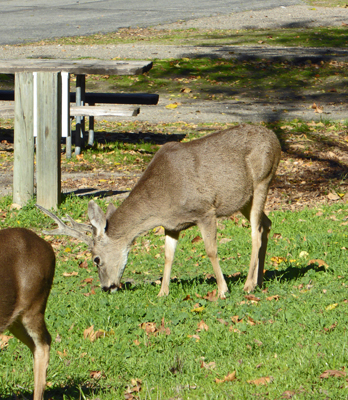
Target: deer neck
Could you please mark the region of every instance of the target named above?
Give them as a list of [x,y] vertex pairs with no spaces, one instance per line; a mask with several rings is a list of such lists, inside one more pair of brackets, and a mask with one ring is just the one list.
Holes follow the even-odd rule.
[[130,194],[111,216],[109,224],[109,235],[116,239],[123,239],[129,246],[136,237],[154,228],[161,225],[161,218],[158,212],[158,208],[148,198],[141,196],[133,196]]

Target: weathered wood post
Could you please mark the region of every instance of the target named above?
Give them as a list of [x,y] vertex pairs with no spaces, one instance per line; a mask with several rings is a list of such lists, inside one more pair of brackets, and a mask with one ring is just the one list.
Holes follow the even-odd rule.
[[61,169],[60,165],[61,157],[61,74],[58,72],[37,72],[37,90],[37,135],[36,158],[37,196],[37,203],[47,209],[56,208],[60,202],[61,188]]
[[16,74],[15,79],[15,97],[14,140],[14,163],[13,186],[13,202],[21,206],[25,205],[33,196],[34,190],[34,147],[33,124],[33,72],[21,72]]

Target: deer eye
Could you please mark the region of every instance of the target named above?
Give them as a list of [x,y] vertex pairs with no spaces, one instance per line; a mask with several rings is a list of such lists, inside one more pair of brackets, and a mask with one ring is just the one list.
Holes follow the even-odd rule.
[[96,256],[98,257],[95,257],[93,261],[94,261],[94,262],[98,267],[100,264],[100,260],[101,262],[100,257]]

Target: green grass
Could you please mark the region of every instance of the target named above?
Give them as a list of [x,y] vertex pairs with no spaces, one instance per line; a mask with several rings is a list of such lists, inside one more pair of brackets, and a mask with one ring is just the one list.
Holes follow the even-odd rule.
[[[221,219],[218,226],[218,240],[232,237],[232,241],[219,243],[219,254],[230,292],[225,300],[211,302],[203,297],[216,288],[210,263],[205,255],[203,241],[191,243],[199,233],[196,228],[182,232],[173,269],[169,297],[157,298],[159,286],[156,282],[162,273],[164,264],[163,237],[153,232],[139,238],[131,250],[123,281],[128,282],[120,292],[110,295],[101,292],[96,271],[84,246],[68,239],[45,237],[54,244],[58,260],[54,283],[46,314],[47,323],[53,339],[48,376],[49,386],[47,396],[51,399],[121,399],[138,385],[142,390],[132,394],[140,399],[248,399],[252,398],[277,399],[287,391],[296,392],[295,399],[345,399],[348,395],[346,378],[319,378],[326,369],[343,371],[347,364],[347,328],[348,318],[346,253],[348,205],[342,204],[297,212],[271,212],[273,224],[266,260],[265,285],[254,294],[261,300],[255,302],[247,299],[242,289],[247,274],[251,243],[249,226],[242,220]],[[25,395],[32,390],[32,362],[30,352],[15,339],[10,339],[8,347],[0,351],[0,391],[2,398],[9,398],[12,393]],[[38,231],[51,226],[51,221],[31,204],[19,211],[10,210],[10,198],[0,200],[2,214],[1,226],[26,226]],[[67,212],[80,221],[86,221],[87,199],[66,198],[60,209],[61,216]],[[84,337],[84,330],[93,325],[95,331],[102,330],[106,335],[92,342]],[[163,325],[163,332],[147,335],[141,324],[156,323],[157,331]],[[221,379],[236,370],[236,381],[217,384],[215,378]],[[247,383],[265,377],[273,381],[263,385]],[[197,332],[198,324],[203,320],[209,329]],[[329,267],[321,267],[311,260],[323,260]],[[78,272],[77,276],[65,277],[63,273]],[[200,312],[191,311],[200,307]],[[104,207],[104,201],[97,201]]]
[[335,27],[295,28],[265,29],[246,29],[234,30],[230,29],[218,30],[208,30],[191,28],[182,30],[178,29],[173,30],[141,29],[120,29],[116,32],[112,33],[102,34],[101,33],[88,36],[82,36],[59,38],[41,41],[40,44],[84,45],[129,44],[142,42],[145,46],[148,42],[159,45],[169,45],[214,46],[222,45],[247,46],[263,45],[280,46],[331,47],[343,47],[348,45],[345,27]]
[[[287,62],[273,62],[265,60],[245,61],[214,59],[186,59],[160,60],[154,61],[154,66],[148,74],[136,77],[129,77],[111,76],[104,80],[105,90],[116,90],[130,92],[149,91],[166,94],[180,102],[180,98],[185,99],[199,99],[212,100],[231,99],[237,100],[241,97],[254,97],[269,100],[281,97],[305,96],[315,95],[319,94],[334,97],[337,93],[346,94],[346,82],[345,69],[346,63],[328,62],[314,63],[308,62],[299,64]],[[94,85],[90,81],[91,89]]]

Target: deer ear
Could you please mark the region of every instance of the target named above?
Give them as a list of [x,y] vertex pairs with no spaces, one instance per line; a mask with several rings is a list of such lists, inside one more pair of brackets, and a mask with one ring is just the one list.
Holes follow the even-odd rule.
[[113,203],[109,203],[107,208],[106,215],[106,220],[108,221],[113,213],[116,211],[116,208]]
[[104,213],[100,207],[92,200],[91,200],[88,205],[88,216],[91,223],[96,232],[96,236],[98,236],[105,232],[106,224],[106,217]]

